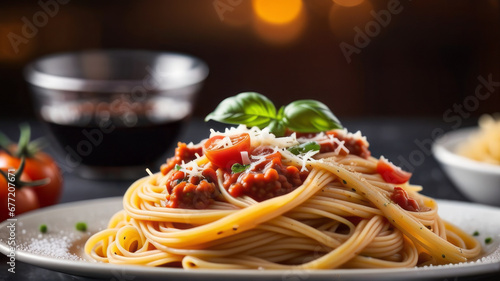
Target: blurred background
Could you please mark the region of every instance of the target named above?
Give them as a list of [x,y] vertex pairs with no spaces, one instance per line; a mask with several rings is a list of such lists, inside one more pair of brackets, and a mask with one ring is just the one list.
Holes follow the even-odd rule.
[[[329,106],[338,117],[397,116],[442,117],[447,110],[460,110],[454,105],[467,107],[470,116],[478,116],[482,113],[500,111],[500,3],[496,0],[425,0],[421,1],[341,0],[190,0],[96,1],[44,0],[36,1],[0,1],[0,118],[34,118],[29,94],[22,75],[23,67],[33,59],[52,53],[85,49],[116,48],[145,49],[188,53],[204,60],[210,66],[210,74],[197,102],[195,115],[201,117],[212,111],[221,99],[245,91],[255,91],[267,95],[279,106],[300,98],[311,98],[321,100]],[[487,100],[472,99],[480,82],[479,75],[489,82],[490,95]]]

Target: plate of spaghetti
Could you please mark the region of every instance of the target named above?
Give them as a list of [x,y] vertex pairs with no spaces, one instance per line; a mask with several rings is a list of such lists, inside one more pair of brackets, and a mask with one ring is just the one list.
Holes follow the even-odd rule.
[[[246,280],[261,278],[288,280],[352,279],[367,278],[384,280],[458,276],[500,271],[500,222],[492,222],[489,218],[500,216],[500,209],[480,205],[432,199],[420,193],[423,187],[410,183],[411,175],[381,156],[377,158],[371,155],[368,141],[360,132],[352,133],[345,129],[324,104],[310,100],[301,100],[278,109],[265,97],[256,93],[243,93],[223,101],[206,119],[235,124],[222,132],[211,130],[200,143],[179,143],[173,156],[156,172],[135,181],[120,199],[103,199],[93,202],[82,202],[80,206],[66,211],[79,217],[109,218],[108,222],[91,229],[71,247],[80,259],[64,261],[63,271],[90,276],[112,276],[113,272],[133,276],[185,278],[190,280],[207,278],[228,279],[240,278]],[[29,254],[18,253],[18,259],[40,260]],[[49,258],[42,266],[54,268]],[[31,214],[34,224],[41,211]]]

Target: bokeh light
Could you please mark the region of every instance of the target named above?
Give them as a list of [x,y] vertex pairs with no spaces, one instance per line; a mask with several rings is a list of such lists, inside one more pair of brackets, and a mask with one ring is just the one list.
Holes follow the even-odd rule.
[[300,16],[291,22],[285,25],[278,25],[269,23],[262,20],[255,20],[253,24],[254,31],[258,34],[259,37],[265,41],[270,44],[277,45],[282,45],[290,43],[295,40],[301,35],[305,25],[306,21],[305,15],[301,14]]
[[286,24],[291,22],[295,20],[302,12],[303,4],[301,0],[253,0],[253,8],[257,16],[263,20],[270,23],[275,24]]
[[281,45],[289,43],[298,38],[304,28],[306,21],[306,17],[303,11],[303,5],[302,0],[253,0],[252,3],[254,14],[253,28],[260,38],[270,44]]

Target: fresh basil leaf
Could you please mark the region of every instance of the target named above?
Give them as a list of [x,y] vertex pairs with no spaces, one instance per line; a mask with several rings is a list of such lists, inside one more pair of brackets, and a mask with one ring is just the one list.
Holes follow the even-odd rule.
[[251,164],[244,165],[237,163],[236,163],[231,166],[231,171],[234,173],[239,173],[245,171],[250,165]]
[[244,92],[232,97],[227,98],[220,103],[213,112],[208,115],[205,119],[205,121],[214,120],[220,122],[232,124],[243,124],[249,127],[257,126],[261,129],[267,126],[270,122],[276,118],[276,109],[273,103],[266,97],[258,93],[252,92]]
[[285,135],[286,128],[282,122],[278,120],[272,120],[270,124],[267,127],[269,128],[270,132],[274,134],[277,137],[281,137]]
[[181,166],[177,164],[174,166],[174,168],[177,172],[178,171],[182,169],[182,166]]
[[313,141],[305,143],[288,148],[288,152],[289,151],[295,155],[299,155],[299,154],[308,152],[309,151],[319,151],[321,147],[317,142]]
[[342,128],[341,123],[325,104],[314,100],[299,100],[291,103],[284,108],[283,117],[283,122],[286,127],[294,131],[301,132],[320,132],[329,130]]
[[282,120],[283,118],[284,111],[285,107],[283,106],[281,106],[277,114],[276,119],[278,120]]

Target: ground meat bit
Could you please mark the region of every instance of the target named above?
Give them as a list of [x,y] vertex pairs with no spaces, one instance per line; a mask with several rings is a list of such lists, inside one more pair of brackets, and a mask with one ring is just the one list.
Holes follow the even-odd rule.
[[246,195],[259,202],[282,195],[286,194],[292,191],[302,184],[308,173],[301,173],[297,167],[293,166],[284,166],[281,161],[281,155],[277,152],[266,157],[266,160],[258,165],[251,171],[233,174],[228,172],[224,173],[224,188],[234,197]]
[[202,146],[196,147],[197,146],[189,147],[185,143],[179,142],[178,146],[175,150],[175,154],[174,157],[169,158],[166,163],[162,165],[160,169],[163,175],[165,175],[175,167],[175,165],[180,165],[183,161],[186,163],[196,159],[196,154],[201,155],[203,154],[203,150]]
[[194,176],[195,177],[186,178],[185,172],[177,171],[172,173],[167,183],[167,191],[168,191],[166,207],[173,208],[198,209],[206,209],[214,200],[219,194],[215,184],[217,179],[215,172],[212,168],[207,168],[202,172],[203,177],[202,178]]

